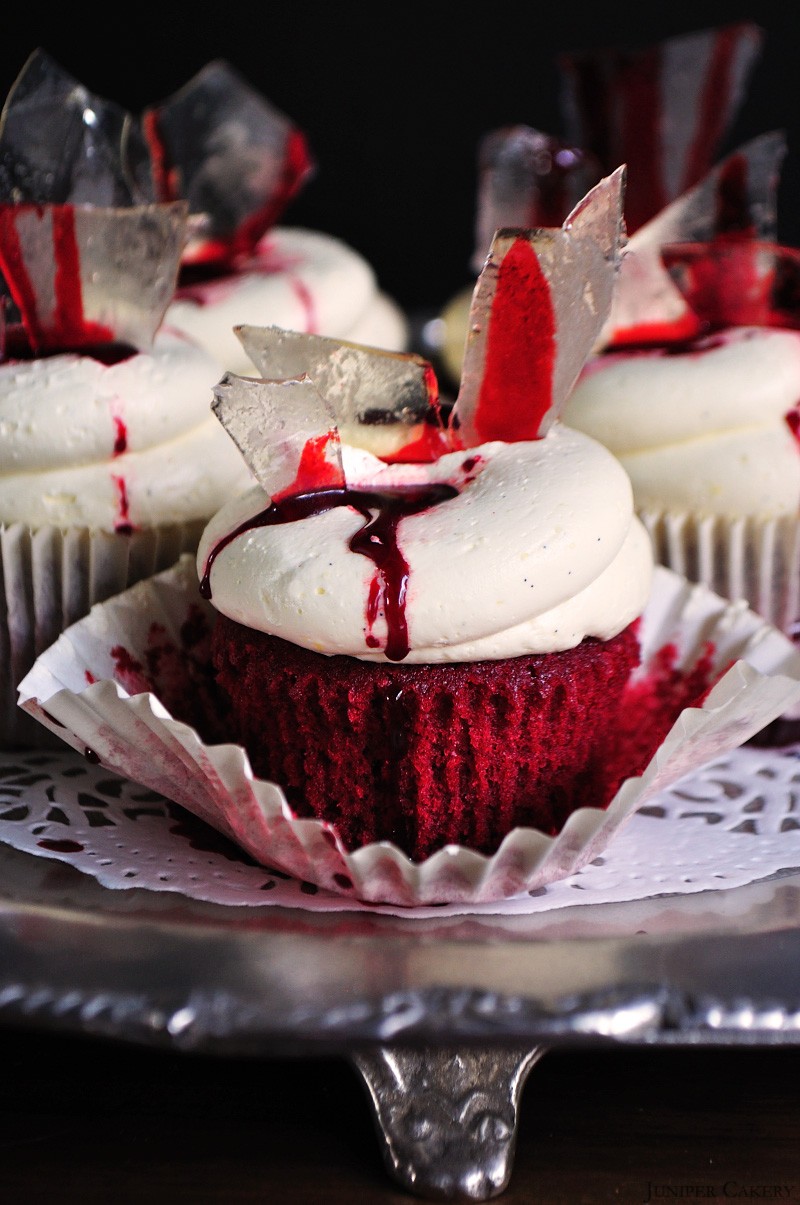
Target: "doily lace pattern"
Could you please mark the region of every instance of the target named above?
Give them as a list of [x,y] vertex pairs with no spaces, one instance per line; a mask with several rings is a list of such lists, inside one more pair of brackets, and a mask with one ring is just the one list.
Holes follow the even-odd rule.
[[580,904],[618,902],[742,886],[800,866],[800,743],[777,750],[744,746],[712,761],[651,798],[594,861],[561,882],[496,903],[409,908],[364,903],[329,893],[276,869],[256,864],[246,853],[177,804],[110,771],[71,750],[55,753],[37,750],[5,751],[0,762],[0,841],[20,851],[65,862],[111,889],[143,888],[155,892],[176,892],[192,899],[232,906],[276,905],[325,911],[358,911],[422,917],[464,913],[529,914]]

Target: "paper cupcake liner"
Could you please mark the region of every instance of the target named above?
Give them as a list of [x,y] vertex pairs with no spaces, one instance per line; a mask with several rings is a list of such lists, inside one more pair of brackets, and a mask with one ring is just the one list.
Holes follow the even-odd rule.
[[245,750],[231,743],[205,744],[195,729],[171,716],[163,700],[150,691],[130,694],[116,679],[157,661],[165,673],[165,689],[185,698],[197,695],[190,679],[207,655],[198,633],[212,631],[213,609],[199,598],[194,560],[184,556],[176,566],[96,607],[38,658],[20,686],[19,705],[65,742],[109,768],[177,802],[236,842],[260,863],[351,898],[401,906],[491,902],[538,889],[577,871],[599,853],[619,828],[651,795],[708,761],[740,745],[800,698],[800,655],[788,639],[742,603],[732,604],[660,566],[656,571],[653,592],[642,621],[643,678],[667,648],[679,667],[692,667],[703,654],[712,655],[714,684],[701,706],[683,710],[641,776],[628,779],[607,808],[583,808],[573,814],[555,838],[525,827],[510,832],[492,857],[451,845],[417,864],[387,841],[347,852],[330,824],[295,817],[278,785],[254,777]]
[[689,513],[664,510],[639,510],[639,516],[650,534],[658,561],[689,580],[704,585],[721,597],[736,601],[742,599],[764,619],[784,633],[788,633],[800,617],[800,516],[784,516],[771,519],[719,516],[696,516]]
[[33,722],[17,707],[17,686],[41,652],[48,648],[65,629],[86,615],[94,605],[175,564],[181,554],[196,549],[205,522],[200,522],[165,524],[130,534],[100,532],[84,528],[45,527],[33,530],[25,524],[0,525],[0,748],[18,744],[45,747],[61,747],[41,725]]
[[[721,597],[735,601],[743,600],[766,621],[788,635],[793,634],[800,619],[800,516],[788,515],[770,519],[744,516],[697,516],[687,512],[641,509],[638,514],[651,536],[657,561],[693,582],[704,585]],[[800,719],[800,704],[786,711],[785,719]]]

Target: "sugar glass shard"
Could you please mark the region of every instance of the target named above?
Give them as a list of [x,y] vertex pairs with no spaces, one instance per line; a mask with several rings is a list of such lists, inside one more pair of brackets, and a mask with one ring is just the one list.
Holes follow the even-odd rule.
[[710,243],[671,244],[661,249],[662,259],[672,279],[700,321],[704,331],[712,332],[731,326],[778,326],[796,329],[800,324],[800,251],[761,240],[721,238]]
[[741,108],[754,66],[759,58],[765,38],[762,29],[754,22],[740,21],[675,37],[641,48],[604,48],[565,53],[559,56],[562,110],[568,139],[596,155],[605,172],[624,162],[628,168],[625,218],[629,233],[634,233],[672,201],[697,183],[708,171]]
[[722,237],[728,239],[775,241],[777,226],[777,194],[781,164],[788,148],[782,131],[773,131],[756,137],[724,158],[702,180],[632,235],[624,254],[611,313],[598,341],[598,349],[606,345],[678,341],[699,334],[703,325],[671,277],[663,261],[662,249],[668,245],[711,242]]
[[623,166],[592,189],[559,229],[499,230],[473,295],[459,392],[452,421],[465,448],[496,439],[511,441],[541,439],[560,414],[610,310],[623,236],[622,215],[625,170]]
[[0,118],[0,202],[10,204],[92,204],[109,207],[147,204],[155,199],[148,150],[138,123],[130,114],[112,102],[96,96],[66,72],[40,48],[31,54],[9,93]]
[[241,452],[257,481],[273,500],[325,489],[344,488],[345,482],[339,434],[332,409],[308,377],[279,380],[258,380],[227,373],[214,389],[213,411]]
[[475,241],[472,269],[477,274],[481,270],[496,230],[503,228],[559,227],[575,205],[602,176],[599,164],[593,155],[530,126],[514,125],[493,130],[480,141],[478,152],[478,188]]
[[141,349],[150,345],[174,292],[185,235],[187,210],[184,202],[119,209],[66,205],[0,205],[0,268],[20,313],[33,352],[72,350],[118,341]]
[[402,444],[418,439],[423,425],[439,426],[438,387],[432,365],[414,353],[397,353],[275,327],[238,326],[235,330],[244,349],[263,377],[280,380],[307,375],[331,408],[343,439],[360,447],[372,431],[391,427],[400,433]]
[[215,59],[168,99],[145,110],[143,122],[155,164],[157,188],[161,199],[186,198],[192,214],[204,216],[203,234],[186,249],[185,261],[197,263],[230,259],[250,252],[264,233],[273,226],[315,168],[304,136],[291,120],[254,90],[227,62]]

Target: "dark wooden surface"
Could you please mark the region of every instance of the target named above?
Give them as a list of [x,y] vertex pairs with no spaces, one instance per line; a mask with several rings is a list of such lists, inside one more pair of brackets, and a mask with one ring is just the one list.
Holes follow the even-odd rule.
[[[365,1091],[350,1064],[337,1058],[236,1059],[136,1048],[119,1043],[0,1028],[0,1201],[5,1205],[52,1202],[61,1205],[239,1205],[260,1203],[400,1205],[411,1200],[385,1173]],[[533,1069],[523,1095],[519,1140],[510,1187],[500,1199],[506,1204],[619,1202],[800,1200],[800,1047],[668,1050],[664,1048],[552,1051]]]

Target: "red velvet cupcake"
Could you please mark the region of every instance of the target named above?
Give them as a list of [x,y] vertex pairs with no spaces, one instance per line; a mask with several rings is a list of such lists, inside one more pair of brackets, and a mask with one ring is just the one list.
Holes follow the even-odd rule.
[[238,333],[262,380],[226,376],[216,392],[215,412],[244,455],[260,486],[223,508],[206,529],[197,557],[202,591],[220,613],[214,637],[215,671],[231,707],[232,736],[246,748],[255,773],[279,783],[297,813],[327,819],[350,849],[385,838],[419,860],[451,842],[489,853],[518,825],[554,835],[577,807],[607,804],[619,784],[604,771],[625,688],[640,657],[635,625],[649,594],[653,560],[648,536],[634,515],[629,479],[605,447],[558,422],[560,411],[608,312],[619,258],[623,169],[596,186],[558,229],[499,231],[476,288],[461,391],[446,426],[441,418],[432,367],[419,359],[270,328],[239,328]]
[[555,835],[570,812],[585,803],[608,803],[597,792],[626,684],[640,656],[634,624],[606,642],[590,638],[564,652],[459,664],[378,666],[342,655],[327,657],[219,616],[214,635],[214,662],[219,682],[231,701],[237,740],[247,749],[256,775],[280,783],[296,813],[331,821],[349,850],[377,840],[389,839],[419,859],[452,842],[489,854],[497,847],[498,835],[524,824]]

